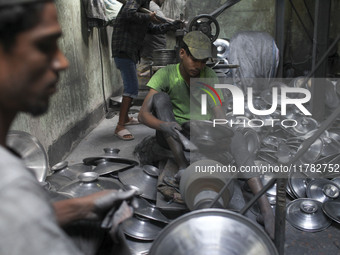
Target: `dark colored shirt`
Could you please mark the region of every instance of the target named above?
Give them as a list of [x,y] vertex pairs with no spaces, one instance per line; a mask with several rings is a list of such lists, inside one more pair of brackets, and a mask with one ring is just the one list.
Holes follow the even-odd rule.
[[146,0],[127,0],[126,4],[122,7],[118,15],[114,24],[112,38],[112,57],[123,57],[132,59],[136,64],[138,61],[140,56],[140,52],[146,32],[155,33],[153,34],[164,33],[167,31],[167,24],[156,25],[150,22],[150,15],[146,13],[142,13],[137,11],[140,7],[148,7],[150,1]]

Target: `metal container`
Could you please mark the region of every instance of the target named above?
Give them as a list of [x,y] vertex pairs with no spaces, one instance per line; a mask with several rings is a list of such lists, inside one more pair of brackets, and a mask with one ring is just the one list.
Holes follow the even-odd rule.
[[83,173],[78,176],[78,180],[74,181],[67,185],[60,188],[59,191],[62,192],[66,193],[72,196],[73,197],[81,197],[89,195],[106,189],[112,189],[116,190],[123,189],[123,185],[118,181],[111,178],[99,177],[98,173],[92,172],[85,172],[87,173]]
[[232,254],[263,255],[274,255],[278,253],[274,245],[267,234],[256,224],[244,216],[233,212],[220,209],[203,209],[186,214],[175,220],[164,229],[153,243],[149,253],[151,255],[186,255],[190,254],[201,255],[211,254],[218,255]]
[[26,167],[34,172],[39,182],[44,182],[49,170],[48,163],[48,158],[45,150],[37,138],[33,136],[26,132],[21,131],[11,130],[8,134],[6,143],[8,147],[18,153],[21,157]]

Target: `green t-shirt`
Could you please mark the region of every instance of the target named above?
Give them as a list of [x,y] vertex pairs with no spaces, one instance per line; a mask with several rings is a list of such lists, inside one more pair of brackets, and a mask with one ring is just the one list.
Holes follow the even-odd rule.
[[[169,95],[172,105],[175,118],[177,122],[181,125],[185,122],[191,119],[198,120],[208,120],[212,118],[213,114],[213,107],[220,105],[222,105],[223,97],[221,91],[214,88],[214,84],[218,84],[218,79],[214,71],[210,67],[205,67],[200,74],[200,78],[191,79],[191,83],[190,87],[185,81],[180,73],[179,64],[172,64],[174,65],[169,65],[157,71],[152,77],[148,83],[147,86],[159,92],[164,92]],[[201,112],[202,105],[201,101],[201,94],[207,94],[207,114],[202,116]],[[209,79],[202,79],[207,78]]]

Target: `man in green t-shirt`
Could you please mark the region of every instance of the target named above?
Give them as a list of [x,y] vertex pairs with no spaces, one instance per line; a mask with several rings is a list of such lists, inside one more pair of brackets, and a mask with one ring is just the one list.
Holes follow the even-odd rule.
[[[166,148],[171,149],[179,169],[179,173],[188,167],[189,163],[186,158],[183,151],[182,145],[179,141],[179,136],[178,131],[182,130],[181,124],[192,119],[207,119],[211,118],[220,119],[225,119],[225,113],[221,105],[217,105],[207,100],[207,115],[203,116],[196,110],[201,107],[192,107],[196,100],[198,99],[194,89],[190,87],[190,79],[197,78],[208,78],[214,81],[218,82],[215,72],[210,68],[206,66],[206,61],[212,57],[211,52],[211,42],[209,38],[199,31],[192,31],[185,35],[179,52],[180,60],[180,64],[169,65],[161,69],[154,74],[147,85],[150,90],[143,103],[138,118],[140,122],[152,128],[156,129],[156,139],[159,145]],[[232,154],[235,160],[237,165],[254,164],[253,158],[248,156],[249,154],[246,141],[241,133],[235,131],[230,145]],[[260,208],[263,216],[266,230],[273,239],[274,236],[274,218],[273,213],[267,198],[263,195],[259,200]],[[253,193],[255,194],[261,190],[262,184],[259,178],[250,176],[247,182]],[[218,97],[223,99],[222,94]],[[180,177],[178,173],[176,177]]]
[[210,68],[206,66],[206,61],[211,57],[211,43],[209,38],[199,31],[193,31],[184,36],[183,40],[183,44],[179,52],[181,63],[167,66],[161,69],[154,74],[147,85],[151,89],[145,99],[140,111],[139,120],[146,125],[157,130],[156,135],[158,144],[166,148],[170,148],[173,153],[179,169],[184,169],[188,166],[188,162],[185,157],[182,149],[182,145],[178,142],[178,132],[175,130],[182,131],[181,125],[185,122],[191,119],[208,119],[212,117],[224,119],[225,115],[221,105],[209,108],[207,116],[203,116],[199,114],[192,115],[192,108],[190,108],[190,100],[192,97],[190,90],[190,78],[209,78],[218,82],[217,77],[214,71]]

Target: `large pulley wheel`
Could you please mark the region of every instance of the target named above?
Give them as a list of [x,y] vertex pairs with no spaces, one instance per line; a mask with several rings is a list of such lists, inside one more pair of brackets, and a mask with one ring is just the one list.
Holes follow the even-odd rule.
[[203,15],[199,15],[192,19],[192,20],[189,25],[189,31],[200,31],[206,35],[210,38],[211,42],[214,42],[218,37],[220,30],[219,24],[218,24],[217,20],[213,16],[206,14],[201,14]]

